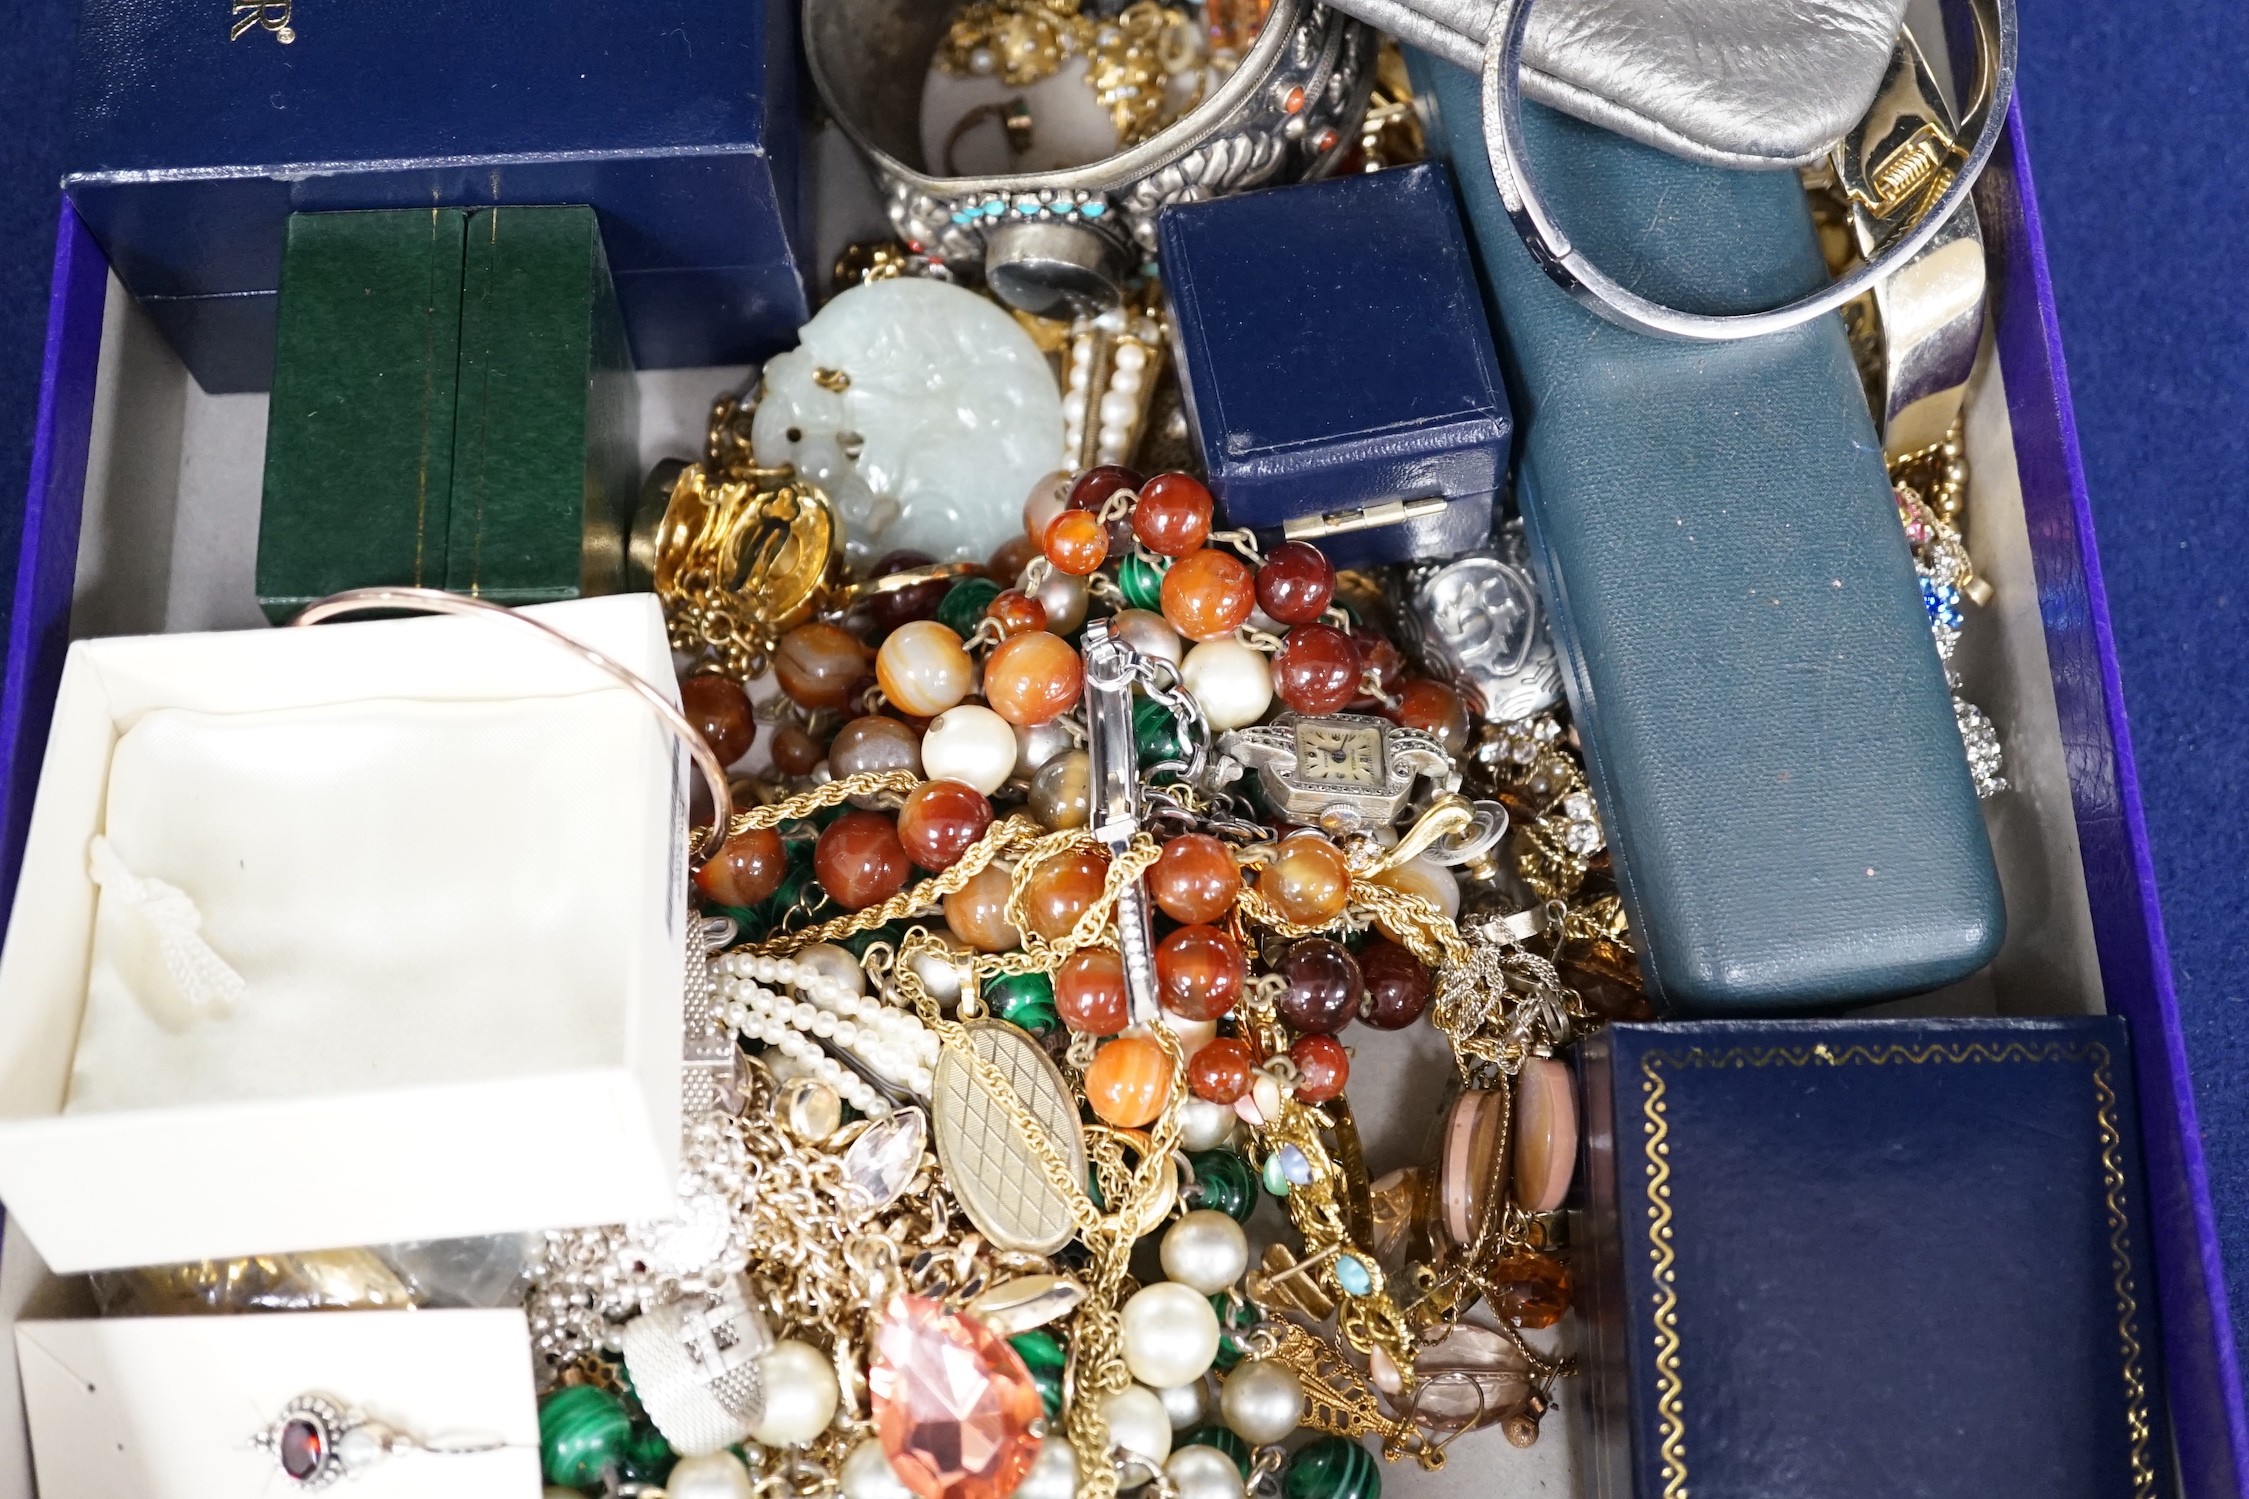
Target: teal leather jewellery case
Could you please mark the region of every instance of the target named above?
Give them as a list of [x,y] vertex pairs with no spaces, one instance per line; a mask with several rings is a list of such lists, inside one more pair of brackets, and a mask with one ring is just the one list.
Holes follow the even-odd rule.
[[[1519,433],[1516,489],[1644,976],[1657,1000],[1682,1015],[1830,1010],[1931,989],[1970,975],[1996,954],[2005,925],[1996,869],[1881,451],[1839,317],[1731,343],[1668,342],[1612,325],[1579,305],[1535,264],[1504,214],[1485,155],[1475,77],[1422,55],[1413,60],[1436,151],[1449,155],[1492,302]],[[1733,171],[1691,163],[1538,106],[1524,108],[1531,161],[1564,232],[1635,292],[1697,312],[1745,313],[1804,295],[1827,276],[1795,173]]]

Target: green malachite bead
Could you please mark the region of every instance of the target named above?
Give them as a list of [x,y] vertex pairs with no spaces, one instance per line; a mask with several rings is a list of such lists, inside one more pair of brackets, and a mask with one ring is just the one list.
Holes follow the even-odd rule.
[[1027,1004],[1042,1004],[1052,1007],[1053,991],[1051,979],[1043,973],[1029,973],[1004,975],[983,986],[982,994],[986,1005],[1003,1018],[1012,1018],[1009,1011]]
[[1002,591],[997,583],[987,578],[971,577],[954,582],[938,606],[936,619],[965,639],[973,633],[990,603]]
[[1033,1380],[1040,1392],[1046,1416],[1051,1420],[1060,1417],[1063,1404],[1063,1385],[1062,1376],[1059,1372],[1041,1369],[1031,1370]]
[[1379,1499],[1381,1484],[1378,1466],[1371,1454],[1354,1439],[1330,1435],[1310,1443],[1292,1455],[1283,1471],[1282,1488],[1283,1499]]
[[1213,1367],[1222,1373],[1230,1370],[1247,1356],[1247,1350],[1234,1334],[1255,1327],[1260,1319],[1254,1308],[1246,1304],[1235,1304],[1225,1292],[1211,1294],[1208,1299],[1217,1315],[1222,1331]]
[[653,1424],[644,1423],[636,1426],[622,1465],[625,1481],[660,1486],[668,1476],[678,1456]]
[[1119,589],[1129,606],[1145,610],[1160,610],[1161,586],[1165,570],[1146,557],[1136,552],[1126,556],[1119,568],[1117,579]]
[[1132,717],[1134,738],[1139,766],[1144,770],[1166,759],[1185,759],[1186,755],[1178,724],[1168,709],[1154,699],[1141,697],[1135,704]]
[[1244,1478],[1249,1476],[1252,1465],[1252,1456],[1249,1446],[1241,1436],[1223,1424],[1214,1423],[1193,1428],[1179,1435],[1174,1442],[1174,1448],[1192,1445],[1203,1445],[1219,1449],[1232,1459]]
[[617,1396],[596,1385],[577,1385],[560,1390],[541,1407],[539,1414],[542,1465],[549,1481],[565,1488],[590,1488],[600,1483],[605,1470],[621,1470],[633,1448],[633,1425]]
[[1061,1342],[1050,1332],[1043,1329],[1034,1329],[1011,1337],[1007,1340],[1032,1371],[1049,1371],[1058,1374],[1066,1365],[1067,1357]]
[[1240,1223],[1247,1223],[1260,1198],[1257,1176],[1242,1155],[1232,1150],[1215,1149],[1188,1154],[1195,1179],[1195,1205],[1223,1211]]

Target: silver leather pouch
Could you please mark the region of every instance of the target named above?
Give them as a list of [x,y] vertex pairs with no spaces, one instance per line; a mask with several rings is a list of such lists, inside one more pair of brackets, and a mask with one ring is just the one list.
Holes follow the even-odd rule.
[[[1521,80],[1525,97],[1691,160],[1734,168],[1792,168],[1820,159],[1863,116],[1882,83],[1906,8],[1906,0],[1537,0],[1528,23]],[[1335,8],[1462,67],[1479,71],[1499,7],[1495,0],[1331,0]]]

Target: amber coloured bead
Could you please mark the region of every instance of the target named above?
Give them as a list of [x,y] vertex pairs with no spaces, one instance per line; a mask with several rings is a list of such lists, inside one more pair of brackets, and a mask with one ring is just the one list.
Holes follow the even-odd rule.
[[1122,959],[1115,951],[1105,948],[1086,948],[1072,954],[1057,967],[1053,982],[1054,1002],[1058,1013],[1071,1030],[1098,1037],[1112,1036],[1125,1029],[1130,1013]]
[[1066,502],[1067,509],[1098,514],[1113,495],[1126,490],[1138,490],[1142,484],[1142,477],[1137,471],[1120,465],[1102,465],[1087,470],[1072,481]]
[[[909,621],[933,619],[950,586],[949,579],[937,578],[875,592],[866,598],[866,608],[878,635],[885,635]],[[869,579],[880,579],[931,566],[934,559],[921,551],[901,550],[884,555],[867,573]]]
[[1349,1078],[1350,1057],[1345,1047],[1332,1034],[1315,1033],[1302,1036],[1290,1048],[1290,1057],[1297,1070],[1296,1096],[1301,1101],[1314,1104],[1329,1102],[1343,1094]]
[[1189,1060],[1189,1086],[1194,1095],[1214,1104],[1231,1105],[1247,1091],[1258,1059],[1250,1045],[1239,1037],[1222,1037],[1212,1039],[1196,1050]]
[[1247,564],[1230,552],[1207,547],[1186,554],[1165,573],[1160,592],[1163,617],[1183,636],[1198,643],[1229,636],[1247,620],[1255,603],[1253,576]]
[[785,776],[794,777],[808,775],[826,758],[827,748],[801,725],[785,722],[777,725],[769,749],[776,770]]
[[1323,926],[1342,912],[1348,899],[1350,876],[1343,854],[1329,839],[1319,833],[1299,832],[1282,840],[1270,861],[1258,873],[1257,887],[1283,918],[1300,926]]
[[910,873],[908,856],[890,817],[871,811],[851,811],[824,828],[814,850],[814,875],[828,895],[848,910],[859,910],[887,899],[903,887]]
[[998,625],[1004,638],[1032,631],[1045,631],[1048,624],[1047,612],[1040,602],[1017,588],[1010,588],[997,595],[986,607],[984,615]]
[[1118,1128],[1141,1128],[1159,1118],[1168,1100],[1171,1077],[1169,1062],[1160,1044],[1145,1035],[1120,1035],[1103,1044],[1084,1075],[1087,1101],[1101,1121]]
[[1232,908],[1240,888],[1240,874],[1228,846],[1209,834],[1189,833],[1168,840],[1147,876],[1147,890],[1159,909],[1176,921],[1187,924],[1216,922]]
[[1166,1010],[1192,1021],[1215,1021],[1232,1010],[1241,996],[1247,972],[1243,952],[1234,938],[1220,928],[1197,924],[1181,927],[1165,938],[1156,951],[1155,962],[1161,1002]]
[[679,690],[682,712],[724,766],[731,765],[750,749],[756,731],[750,703],[742,688],[728,677],[700,672],[680,681]]
[[1299,624],[1289,631],[1271,661],[1275,692],[1290,710],[1308,717],[1340,712],[1358,696],[1362,662],[1357,646],[1342,632],[1322,623]]
[[1364,995],[1363,977],[1355,958],[1340,945],[1326,938],[1304,938],[1288,946],[1276,970],[1287,986],[1275,1004],[1279,1016],[1294,1029],[1303,1033],[1332,1034],[1346,1027],[1357,1013]]
[[926,782],[909,794],[898,814],[897,834],[912,862],[927,871],[938,872],[951,867],[983,834],[994,818],[990,801],[974,788],[957,781],[939,779]]
[[1365,699],[1379,707],[1381,698],[1395,698],[1402,688],[1406,669],[1404,659],[1396,645],[1383,635],[1353,628],[1348,637],[1359,651],[1360,674],[1363,686],[1370,685],[1378,696]]
[[1148,550],[1167,557],[1182,557],[1202,546],[1210,533],[1214,504],[1212,494],[1202,482],[1185,473],[1171,472],[1157,475],[1141,486],[1130,517],[1135,536]]
[[1012,724],[1025,727],[1048,723],[1076,705],[1083,687],[1083,666],[1077,650],[1057,635],[1042,630],[1015,635],[1001,643],[986,662],[983,683],[984,696],[989,706]]
[[1107,557],[1109,548],[1107,529],[1094,515],[1083,511],[1065,511],[1050,524],[1043,545],[1044,555],[1060,571],[1080,577],[1096,572]]
[[853,687],[868,674],[869,654],[862,641],[836,625],[817,621],[798,626],[780,637],[774,653],[774,668],[780,688],[794,701],[807,708],[840,708],[846,705]]
[[716,854],[695,872],[695,884],[704,895],[719,904],[736,907],[752,907],[769,898],[777,890],[788,866],[782,839],[771,829],[749,829],[728,838]]
[[1502,1258],[1492,1267],[1487,1284],[1491,1287],[1491,1305],[1496,1314],[1517,1328],[1535,1330],[1552,1326],[1570,1309],[1573,1287],[1567,1265],[1557,1256],[1522,1250]]
[[1411,1026],[1426,1010],[1433,994],[1430,971],[1404,946],[1378,935],[1370,937],[1355,956],[1364,982],[1364,994],[1358,1012],[1360,1020],[1379,1030],[1394,1031]]
[[1018,584],[1025,569],[1032,560],[1041,555],[1043,550],[1039,543],[1026,536],[1011,537],[995,550],[986,564],[987,575],[1009,588]]
[[1292,540],[1273,549],[1256,573],[1256,594],[1259,606],[1273,619],[1286,625],[1299,625],[1318,619],[1332,601],[1336,585],[1336,573],[1320,549],[1308,543]]
[[1389,715],[1400,725],[1429,732],[1449,754],[1459,755],[1466,750],[1468,738],[1468,721],[1465,707],[1458,692],[1445,683],[1429,679],[1419,679],[1403,683],[1398,689],[1396,702]]
[[1108,855],[1096,849],[1076,848],[1048,858],[1032,869],[1024,890],[1022,905],[1030,931],[1051,942],[1065,936],[1102,894],[1108,870]]

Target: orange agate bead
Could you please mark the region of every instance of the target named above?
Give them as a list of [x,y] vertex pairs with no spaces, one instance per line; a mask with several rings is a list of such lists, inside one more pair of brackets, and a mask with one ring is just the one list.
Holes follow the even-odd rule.
[[1465,751],[1468,739],[1468,722],[1465,707],[1459,693],[1445,683],[1429,679],[1419,679],[1404,684],[1398,689],[1396,705],[1389,714],[1400,725],[1429,732],[1450,753],[1457,755]]
[[774,670],[781,689],[794,701],[807,708],[843,708],[853,687],[868,674],[869,656],[865,645],[856,637],[836,625],[817,621],[798,626],[780,637],[774,652]]
[[1227,637],[1247,621],[1255,602],[1253,574],[1247,564],[1231,553],[1206,546],[1183,557],[1166,572],[1161,586],[1161,606],[1165,619],[1186,638],[1199,642]]
[[1058,635],[1041,630],[1014,635],[1002,642],[986,663],[983,690],[988,705],[1012,724],[1025,727],[1046,724],[1075,706],[1083,687],[1083,666],[1077,651]]
[[1282,840],[1273,859],[1258,874],[1257,887],[1284,919],[1301,926],[1322,926],[1343,912],[1351,880],[1343,854],[1329,839],[1317,833],[1299,832]]
[[910,872],[907,853],[890,818],[875,811],[854,811],[845,814],[823,830],[814,848],[814,870],[820,885],[844,908],[855,911],[881,902],[903,888]]
[[986,606],[985,617],[994,621],[999,626],[1003,639],[1031,631],[1045,631],[1049,622],[1045,606],[1018,588],[1009,588],[998,595]]
[[1085,1075],[1086,1097],[1096,1116],[1115,1128],[1141,1128],[1158,1119],[1168,1101],[1171,1079],[1170,1063],[1159,1043],[1143,1035],[1120,1035],[1101,1046]]
[[948,927],[957,938],[971,947],[984,952],[1005,952],[1020,946],[1021,934],[1008,919],[1006,910],[1012,887],[1011,873],[996,863],[973,876],[960,890],[946,897],[942,906]]
[[786,871],[786,855],[781,838],[771,829],[748,829],[727,839],[717,853],[694,873],[695,884],[703,894],[720,904],[737,907],[752,907],[769,898],[777,889]]
[[1299,1038],[1291,1047],[1290,1056],[1297,1069],[1298,1079],[1295,1096],[1303,1102],[1317,1104],[1330,1101],[1342,1094],[1347,1084],[1350,1067],[1348,1050],[1331,1034],[1309,1034]]
[[1074,1031],[1104,1038],[1124,1030],[1130,1012],[1122,959],[1117,952],[1104,948],[1087,948],[1073,954],[1059,965],[1053,979],[1054,1004],[1061,1019]]
[[1156,862],[1147,873],[1149,895],[1165,914],[1186,925],[1218,921],[1233,905],[1240,888],[1240,875],[1228,846],[1209,834],[1189,833],[1166,841]]
[[1189,1062],[1189,1081],[1191,1092],[1209,1102],[1230,1106],[1248,1090],[1257,1060],[1256,1054],[1247,1042],[1237,1037],[1215,1037],[1195,1051]]
[[1215,1021],[1231,1011],[1240,998],[1247,969],[1242,949],[1232,936],[1219,928],[1199,924],[1182,927],[1165,938],[1158,948],[1155,959],[1160,1001],[1165,1009],[1190,1021]]
[[1094,515],[1085,511],[1064,511],[1048,527],[1043,543],[1044,556],[1060,571],[1076,576],[1086,576],[1098,570],[1108,555],[1108,535],[1106,526]]
[[958,781],[939,779],[926,782],[910,793],[899,811],[897,829],[899,838],[915,865],[934,873],[951,867],[974,842],[981,837],[994,818],[990,801],[974,788]]
[[1173,557],[1183,556],[1204,545],[1210,531],[1214,505],[1213,497],[1205,484],[1184,473],[1170,472],[1156,475],[1142,484],[1131,514],[1132,527],[1141,544],[1157,554]]
[[1034,867],[1024,890],[1023,911],[1030,931],[1051,942],[1065,936],[1103,893],[1109,862],[1106,852],[1080,847],[1052,857]]

